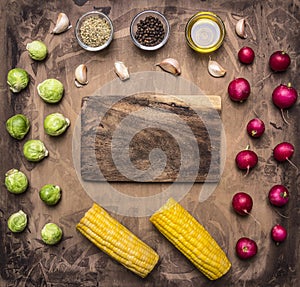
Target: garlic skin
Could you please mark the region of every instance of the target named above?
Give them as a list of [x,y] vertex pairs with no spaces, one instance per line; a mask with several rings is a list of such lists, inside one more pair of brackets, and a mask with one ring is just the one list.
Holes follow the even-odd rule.
[[179,62],[176,59],[172,58],[167,58],[162,61],[159,63],[155,65],[158,66],[165,71],[170,73],[176,76],[180,75],[181,74],[181,70]]
[[236,34],[240,37],[244,39],[246,39],[248,36],[245,30],[245,27],[246,23],[244,18],[243,18],[241,19],[240,19],[237,23],[235,28]]
[[227,71],[217,62],[213,60],[212,61],[210,57],[209,59],[208,66],[208,71],[211,76],[216,77],[223,77],[226,73]]
[[119,78],[123,81],[124,81],[130,78],[129,74],[128,69],[122,61],[116,61],[114,64],[115,72]]
[[79,88],[84,86],[82,85],[86,85],[88,84],[87,75],[87,68],[85,64],[80,64],[75,70],[75,86]]
[[56,25],[52,31],[51,33],[54,34],[59,34],[65,31],[70,29],[73,26],[70,23],[68,16],[64,13],[59,13],[58,16],[57,20]]

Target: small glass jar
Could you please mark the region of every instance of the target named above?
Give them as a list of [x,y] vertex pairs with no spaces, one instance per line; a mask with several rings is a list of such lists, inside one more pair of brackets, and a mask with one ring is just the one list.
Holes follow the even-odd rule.
[[[84,49],[88,51],[99,51],[104,49],[109,46],[113,38],[114,29],[112,21],[107,15],[99,11],[91,11],[82,15],[77,21],[75,28],[75,35],[78,42],[80,46]],[[90,18],[91,17],[96,17],[102,19],[104,19],[108,24],[110,28],[110,32],[108,40],[103,44],[99,46],[95,47],[90,46],[85,43],[82,38],[80,33],[80,29],[82,25],[86,19]]]
[[[167,42],[170,35],[170,26],[168,21],[164,15],[157,11],[153,10],[146,10],[137,14],[133,19],[130,26],[130,32],[131,38],[134,44],[139,48],[143,50],[152,51],[157,50],[164,46]],[[164,29],[165,34],[163,39],[161,42],[154,46],[147,46],[140,43],[135,37],[135,35],[137,30],[137,26],[139,22],[150,16],[157,18],[161,23]]]
[[223,22],[221,18],[215,14],[211,12],[198,12],[190,18],[186,26],[185,33],[186,39],[189,46],[194,50],[201,53],[209,53],[214,51],[218,49],[222,45],[225,35],[225,27]]

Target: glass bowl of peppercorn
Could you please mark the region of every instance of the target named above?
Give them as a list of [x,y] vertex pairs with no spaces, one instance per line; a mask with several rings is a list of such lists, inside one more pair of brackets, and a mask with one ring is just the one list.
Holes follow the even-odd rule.
[[158,11],[150,10],[146,10],[137,14],[133,19],[130,26],[130,32],[131,38],[134,44],[138,47],[143,50],[153,51],[158,49],[165,45],[169,37],[170,31],[170,27],[168,22],[165,16]]
[[102,50],[108,46],[113,39],[113,33],[114,31],[112,22],[110,18],[105,14],[99,11],[91,11],[82,15],[77,21],[75,28],[75,35],[78,42],[80,46],[84,49],[88,51],[98,51]]

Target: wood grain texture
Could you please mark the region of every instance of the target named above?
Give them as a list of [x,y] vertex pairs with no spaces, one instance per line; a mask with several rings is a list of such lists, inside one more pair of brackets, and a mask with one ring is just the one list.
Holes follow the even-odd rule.
[[[81,175],[83,180],[102,181],[111,181],[166,182],[216,182],[220,180],[221,130],[219,112],[221,112],[221,98],[217,96],[211,96],[207,99],[215,104],[209,106],[202,100],[203,96],[191,96],[185,95],[186,102],[179,98],[174,96],[148,94],[131,96],[118,100],[118,97],[110,96],[91,96],[83,99],[81,118]],[[191,107],[188,102],[197,97],[197,106]],[[157,149],[161,151],[154,156],[152,152]],[[207,123],[210,127],[210,132],[206,127]],[[206,118],[206,123],[200,118]],[[126,170],[126,176],[121,172]],[[215,156],[211,155],[213,150]]]
[[[1,0],[0,34],[1,44],[0,54],[1,66],[0,81],[1,101],[0,150],[1,154],[0,179],[3,184],[6,170],[15,167],[28,174],[30,186],[26,193],[18,196],[8,193],[2,183],[0,200],[0,287],[77,287],[82,286],[121,287],[182,287],[206,286],[210,287],[239,286],[298,287],[300,278],[299,251],[300,207],[300,173],[287,163],[278,164],[272,157],[272,148],[281,141],[289,141],[295,145],[296,150],[292,160],[299,168],[300,160],[299,102],[289,110],[289,126],[285,125],[277,108],[272,104],[271,95],[275,85],[291,82],[300,91],[300,81],[298,71],[300,48],[299,12],[300,6],[299,0],[255,0],[225,1],[166,0],[114,1],[103,0],[85,1],[74,0],[58,1]],[[73,161],[73,138],[77,121],[81,111],[82,98],[94,95],[98,89],[116,79],[113,64],[115,60],[125,61],[131,74],[147,71],[158,72],[154,64],[168,57],[178,58],[182,67],[181,77],[196,85],[207,95],[219,95],[222,99],[222,118],[226,142],[222,147],[226,154],[224,170],[217,187],[207,200],[199,202],[204,185],[196,182],[181,203],[213,236],[225,251],[232,263],[231,271],[218,281],[210,282],[158,233],[146,217],[132,217],[119,215],[117,203],[113,216],[158,252],[161,259],[156,269],[143,281],[113,261],[76,232],[75,225],[93,202],[83,187]],[[216,12],[224,21],[226,29],[226,38],[221,48],[210,56],[228,70],[225,77],[216,79],[209,76],[207,69],[209,55],[201,55],[193,51],[186,45],[184,36],[185,24],[192,15],[201,10]],[[165,14],[171,25],[171,35],[166,45],[154,53],[147,53],[136,48],[130,40],[129,27],[132,18],[140,11],[148,8],[158,10]],[[75,39],[74,26],[79,16],[93,8],[108,13],[114,23],[115,37],[108,49],[98,53],[89,53],[81,49]],[[61,80],[65,87],[64,97],[58,105],[47,105],[37,96],[36,86],[50,76]],[[23,113],[29,117],[32,125],[30,132],[22,142],[11,139],[5,129],[5,120],[16,113]],[[54,138],[45,135],[43,128],[43,118],[51,112],[61,112],[71,120],[71,126],[62,137]],[[137,197],[141,193],[149,196],[162,193],[169,183],[113,183],[114,188],[122,193]],[[22,147],[26,139],[38,138],[44,141],[49,151],[49,157],[37,164],[27,162],[22,155]],[[6,83],[7,70],[17,66],[25,68],[30,76],[30,86],[20,94],[15,95],[10,92]],[[239,76],[245,77],[250,82],[252,91],[248,100],[242,104],[231,102],[227,94],[227,86],[232,79]],[[236,191],[247,191],[254,200],[252,215],[259,220],[260,226],[250,217],[239,217],[232,210],[230,205],[232,197]],[[259,157],[259,164],[247,177],[235,167],[234,156],[249,144]],[[249,236],[257,241],[259,250],[257,256],[250,261],[240,261],[235,254],[235,243],[241,236]],[[274,184],[285,184],[290,191],[291,199],[287,206],[279,210],[271,207],[266,199],[268,191]],[[45,246],[40,239],[40,231],[44,224],[51,221],[57,223],[63,228],[64,240],[57,246]],[[48,183],[59,184],[62,189],[62,199],[55,208],[45,206],[38,196],[38,189]],[[292,60],[290,68],[284,73],[271,73],[268,64],[269,55],[276,50],[288,50]],[[11,234],[6,225],[9,214],[23,209],[28,215],[28,228],[21,234]],[[35,39],[44,40],[50,52],[45,62],[31,61],[25,48],[27,43]],[[245,130],[247,121],[259,114],[266,124],[266,132],[260,140],[249,139]],[[50,35],[59,12],[67,13],[71,21],[73,28],[60,35]],[[74,84],[74,69],[83,62],[88,66],[89,84],[78,90]],[[270,229],[279,222],[288,229],[288,240],[277,247],[270,238]],[[256,58],[252,65],[242,66],[237,60],[237,52],[243,46],[250,46],[255,50]],[[237,20],[246,16],[248,38],[244,40],[237,37],[234,30]]]

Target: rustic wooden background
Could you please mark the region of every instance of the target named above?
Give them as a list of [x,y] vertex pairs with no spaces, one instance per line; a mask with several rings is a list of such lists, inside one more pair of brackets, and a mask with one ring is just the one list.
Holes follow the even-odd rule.
[[[291,287],[298,286],[300,270],[299,263],[299,208],[300,204],[299,173],[288,164],[277,164],[272,157],[272,147],[284,140],[292,142],[296,148],[293,160],[300,167],[299,101],[289,112],[289,126],[284,125],[279,112],[271,102],[271,93],[275,86],[290,81],[299,91],[300,83],[298,74],[300,5],[299,0],[233,1],[218,0],[214,1],[171,1],[167,0],[159,1],[83,1],[57,1],[1,0],[0,5],[0,59],[1,63],[0,84],[1,97],[0,114],[1,118],[0,133],[1,158],[0,173],[1,182],[0,211],[0,286],[45,286],[49,287],[72,286],[162,286],[166,287],[185,286],[280,286]],[[199,86],[204,93],[222,96],[222,120],[224,125],[226,141],[226,158],[224,171],[217,189],[204,203],[198,201],[201,184],[196,184],[181,202],[213,235],[225,251],[232,262],[232,268],[228,274],[216,282],[210,282],[199,272],[152,227],[147,217],[137,218],[112,214],[157,251],[161,257],[160,263],[146,279],[138,278],[101,252],[75,230],[76,222],[93,203],[79,182],[72,158],[72,138],[76,121],[81,110],[81,101],[84,96],[94,95],[95,91],[116,77],[112,67],[115,60],[124,60],[132,73],[143,71],[157,71],[153,64],[166,57],[178,58],[182,65],[182,77]],[[216,79],[209,76],[207,72],[208,55],[198,55],[185,44],[184,29],[187,21],[196,11],[209,10],[219,14],[225,23],[227,33],[224,45],[211,56],[227,68],[227,73],[224,78]],[[99,53],[88,53],[80,48],[74,36],[74,28],[61,35],[55,36],[50,34],[59,12],[66,12],[74,26],[79,15],[96,8],[103,11],[111,17],[115,26],[115,38],[109,48]],[[148,53],[138,50],[131,42],[129,35],[129,24],[135,14],[147,7],[162,11],[171,23],[171,36],[165,47],[154,53]],[[16,113],[24,113],[31,119],[32,127],[26,139],[35,138],[43,139],[50,152],[50,157],[37,164],[28,163],[22,156],[22,142],[18,142],[9,137],[5,129],[5,119]],[[65,96],[59,105],[47,105],[37,96],[36,85],[49,76],[57,78],[65,84]],[[53,111],[61,111],[73,122],[66,134],[58,138],[51,138],[45,135],[42,126],[44,116]],[[24,194],[17,196],[8,193],[3,185],[5,171],[13,167],[22,169],[29,177],[30,187]],[[251,194],[254,200],[253,215],[260,221],[261,227],[250,218],[239,218],[230,207],[232,195],[238,191],[245,191]],[[283,182],[289,189],[292,196],[288,206],[279,211],[289,218],[281,218],[265,199],[270,186]],[[228,83],[237,76],[247,77],[252,87],[252,94],[248,101],[242,104],[235,104],[229,100],[226,92]],[[29,88],[16,96],[7,89],[6,78],[8,70],[16,66],[25,68],[29,72],[31,80]],[[234,156],[249,143],[259,156],[259,165],[246,177],[235,168]],[[235,243],[240,236],[250,236],[258,242],[259,252],[253,260],[242,261],[237,258],[234,251]],[[58,222],[64,231],[64,239],[59,245],[50,247],[43,245],[40,239],[40,230],[47,221]],[[280,49],[288,50],[293,62],[287,72],[278,74],[270,73],[267,63],[270,53]],[[50,182],[61,185],[63,192],[62,201],[55,207],[46,207],[38,197],[39,187]],[[22,234],[12,234],[6,227],[8,215],[22,208],[29,216],[29,226]],[[46,61],[39,63],[30,60],[25,49],[26,43],[36,39],[42,39],[49,47],[49,55]],[[140,191],[147,194],[158,193],[165,189],[164,184],[127,183],[114,185],[123,192],[136,194]],[[257,113],[266,123],[266,134],[259,140],[252,140],[246,135],[245,125]],[[74,70],[81,62],[89,66],[89,85],[79,90],[74,85]],[[287,227],[289,235],[285,243],[277,247],[270,239],[270,229],[276,223],[281,223]],[[256,53],[255,64],[248,66],[239,65],[236,56],[238,50],[245,45],[253,47]],[[235,24],[240,17],[246,17],[248,38],[244,41],[236,36],[234,30]]]

